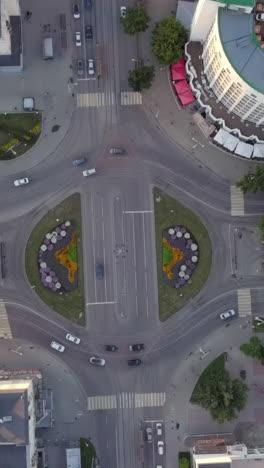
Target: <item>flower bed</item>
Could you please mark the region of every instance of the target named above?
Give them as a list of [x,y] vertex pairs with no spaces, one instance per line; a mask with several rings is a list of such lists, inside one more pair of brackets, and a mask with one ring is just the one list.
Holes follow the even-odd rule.
[[[180,288],[184,286],[187,283],[191,284],[192,280],[191,279],[192,274],[196,268],[199,260],[199,256],[198,245],[193,236],[184,226],[175,226],[163,231],[163,236],[162,243],[166,253],[166,257],[169,261],[166,263],[163,261],[163,275],[164,279],[171,287]],[[168,248],[171,252],[171,256],[169,257],[167,252]],[[163,260],[166,258],[163,253]]]
[[47,233],[40,247],[38,260],[40,265],[39,271],[40,273],[42,285],[54,292],[58,292],[62,290],[67,291],[71,291],[77,288],[78,275],[77,246],[77,240],[76,233],[70,221],[67,221],[55,227],[52,231]]

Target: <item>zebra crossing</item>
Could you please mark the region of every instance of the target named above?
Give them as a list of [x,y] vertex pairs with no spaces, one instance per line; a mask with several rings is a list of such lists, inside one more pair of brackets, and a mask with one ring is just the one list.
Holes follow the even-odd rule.
[[139,92],[121,92],[121,105],[141,105],[142,103],[142,94]]
[[230,191],[231,197],[231,215],[234,216],[244,216],[245,213],[244,208],[244,197],[243,193],[240,188],[239,188],[235,186],[231,186],[231,193]]
[[12,334],[9,322],[8,317],[5,306],[4,302],[1,298],[0,301],[0,338],[5,338],[7,339],[12,338]]
[[125,392],[121,392],[116,395],[94,396],[87,398],[87,407],[88,411],[103,410],[107,410],[120,408],[125,409],[134,408],[153,407],[157,407],[164,406],[166,400],[166,396],[165,392],[153,393],[141,393]]
[[252,314],[251,301],[251,293],[250,289],[246,288],[244,289],[239,289],[237,290],[238,300],[238,307],[239,315],[240,317],[244,317]]
[[78,93],[77,96],[77,106],[78,108],[85,107],[95,107],[97,108],[109,106],[113,106],[115,102],[115,98],[114,93],[106,94],[102,92],[98,92],[96,93]]

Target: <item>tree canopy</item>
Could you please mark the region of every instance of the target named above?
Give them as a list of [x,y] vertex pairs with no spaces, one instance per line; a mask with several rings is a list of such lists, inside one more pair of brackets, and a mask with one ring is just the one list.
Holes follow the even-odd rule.
[[264,167],[260,166],[257,166],[255,174],[250,173],[246,175],[238,182],[237,183],[237,187],[241,188],[244,194],[248,191],[252,192],[263,191],[264,191]]
[[194,390],[191,400],[194,403],[209,411],[213,419],[219,423],[232,420],[237,416],[237,412],[241,411],[245,407],[247,396],[247,387],[241,380],[237,379],[232,380],[228,372],[224,368],[220,369],[213,365],[213,364],[207,368],[200,378]]
[[262,216],[258,224],[259,229],[261,234],[262,239],[264,239],[264,216]]
[[245,355],[250,356],[257,359],[261,361],[262,364],[264,364],[264,347],[261,342],[259,338],[257,336],[253,336],[252,338],[251,336],[249,343],[241,344],[240,349]]
[[154,66],[142,66],[132,70],[130,70],[128,74],[128,82],[131,87],[134,91],[141,91],[144,87],[145,89],[150,87],[155,75],[155,70]]
[[152,49],[153,53],[161,64],[168,65],[178,61],[183,55],[184,45],[187,40],[187,32],[182,24],[177,20],[173,17],[163,18],[159,23],[157,23],[152,33]]
[[124,30],[127,34],[134,35],[138,32],[142,32],[146,30],[149,26],[150,18],[145,7],[138,3],[135,7],[127,8],[126,15],[120,19],[122,24],[123,24]]

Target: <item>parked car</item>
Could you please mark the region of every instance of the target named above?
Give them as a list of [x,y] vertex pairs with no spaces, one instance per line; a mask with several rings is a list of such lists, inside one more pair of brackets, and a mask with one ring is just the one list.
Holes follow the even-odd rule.
[[94,61],[93,59],[89,59],[88,62],[88,74],[90,75],[94,75],[95,72]]
[[89,360],[90,363],[96,366],[103,367],[104,367],[106,363],[105,359],[97,357],[91,357]]
[[80,8],[78,3],[74,3],[72,7],[73,11],[73,15],[75,19],[79,19],[80,17]]
[[256,16],[256,20],[259,21],[264,21],[264,13],[257,13]]
[[67,340],[72,342],[76,344],[80,344],[80,340],[81,342],[80,338],[77,337],[69,333],[67,335],[66,333],[66,338]]
[[64,352],[65,350],[65,346],[62,345],[57,342],[53,341],[52,341],[50,345],[51,347],[52,348],[59,352]]
[[86,9],[88,9],[92,7],[92,0],[84,0],[84,5]]
[[85,28],[85,37],[87,40],[91,40],[93,38],[92,27],[91,25],[86,25]]
[[109,154],[115,155],[124,154],[124,150],[120,148],[111,148],[109,152],[111,153]]
[[158,441],[157,443],[157,447],[158,453],[159,455],[163,455],[164,453],[164,442],[162,441]]
[[144,350],[144,344],[132,344],[134,345],[129,345],[128,348],[130,352],[131,352],[135,351],[133,352]]
[[156,433],[158,436],[162,436],[162,423],[158,422],[157,424],[156,422]]
[[77,167],[87,162],[87,158],[86,157],[82,157],[82,158],[77,159],[72,162],[72,165],[75,167]]
[[83,176],[86,176],[84,177],[96,174],[96,169],[94,168],[91,169],[83,171]]
[[127,362],[129,366],[137,366],[141,365],[142,361],[139,359],[130,359],[132,360],[128,360]]
[[14,183],[15,186],[19,186],[24,185],[29,183],[29,179],[27,178],[23,178],[21,179],[15,180]]
[[84,61],[82,60],[77,60],[77,73],[79,76],[83,76],[84,74]]
[[96,278],[99,279],[103,279],[104,277],[104,265],[101,263],[97,263],[96,266]]
[[153,439],[153,437],[152,428],[150,427],[146,427],[145,431],[146,433],[146,438],[148,443],[152,443]]
[[114,352],[118,351],[118,347],[115,345],[106,345],[105,348],[105,350],[110,352]]
[[126,12],[127,10],[126,6],[121,6],[120,9],[120,14],[121,18],[124,18],[126,16]]
[[80,47],[82,45],[81,38],[81,34],[80,32],[76,32],[75,35],[75,43],[77,47]]
[[225,312],[220,314],[220,319],[225,320],[235,316],[236,314],[235,310],[233,309],[231,309]]

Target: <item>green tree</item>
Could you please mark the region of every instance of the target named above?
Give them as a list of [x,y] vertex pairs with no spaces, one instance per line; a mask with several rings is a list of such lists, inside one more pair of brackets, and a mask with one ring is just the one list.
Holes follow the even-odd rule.
[[150,88],[150,87],[155,75],[155,70],[154,66],[142,66],[132,70],[130,70],[128,74],[128,82],[131,87],[134,91],[140,91],[144,88]]
[[255,174],[250,173],[244,176],[236,185],[245,193],[248,191],[252,192],[263,191],[264,191],[264,167],[260,166],[257,166]]
[[188,459],[189,458],[183,457],[180,458],[180,462],[179,464],[180,468],[188,468],[190,467],[190,463]]
[[257,336],[253,336],[252,338],[251,336],[249,343],[241,344],[240,349],[245,355],[250,356],[257,359],[261,361],[262,364],[264,364],[264,348],[260,340]]
[[262,216],[258,224],[259,229],[261,234],[262,239],[264,239],[264,216]]
[[164,19],[157,23],[152,33],[152,49],[153,53],[161,64],[168,65],[178,61],[178,59],[183,56],[184,46],[187,40],[187,32],[182,24],[177,20],[173,17],[164,18]]
[[135,7],[127,8],[126,15],[120,19],[120,20],[123,25],[125,33],[132,35],[135,35],[136,33],[145,31],[149,26],[150,18],[148,15],[146,8],[142,5],[138,3]]

